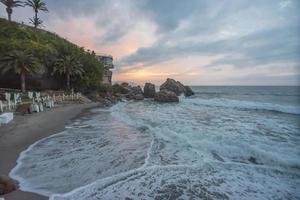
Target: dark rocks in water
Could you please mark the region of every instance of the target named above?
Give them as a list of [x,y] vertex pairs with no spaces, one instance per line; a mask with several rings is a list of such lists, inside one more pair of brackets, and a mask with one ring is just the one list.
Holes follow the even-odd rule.
[[189,86],[185,86],[181,83],[178,81],[176,81],[173,79],[168,78],[160,87],[160,90],[166,90],[174,92],[178,96],[182,94],[184,94],[186,96],[190,96],[194,94],[194,93],[190,87]]
[[121,86],[126,88],[130,87],[129,83],[125,82],[124,82],[120,84],[122,85]]
[[0,195],[2,195],[7,194],[17,189],[17,185],[15,181],[10,178],[6,176],[0,176]]
[[155,85],[151,83],[146,83],[144,87],[144,97],[147,98],[154,98],[155,96],[156,91],[155,90]]
[[194,95],[194,93],[192,89],[188,86],[184,86],[185,88],[185,96],[188,96],[186,97]]
[[168,78],[160,87],[160,90],[165,90],[174,92],[178,96],[184,93],[185,93],[185,88],[183,84],[182,84],[178,81],[176,81],[173,79]]
[[132,99],[137,100],[144,100],[144,96],[141,94],[137,94],[133,96],[132,95]]
[[131,88],[131,92],[135,94],[143,94],[142,88],[139,86],[135,86]]
[[130,92],[126,95],[127,99],[138,100],[143,100],[144,98],[143,92],[140,86],[134,86],[136,87],[131,87],[131,88]]
[[126,94],[130,92],[129,87],[128,89],[128,84],[127,87],[125,83],[120,84],[122,85],[116,83],[116,84],[113,85],[112,88],[113,93],[124,94]]
[[162,90],[158,92],[155,95],[154,100],[160,102],[179,102],[179,99],[176,93],[172,91],[164,90]]

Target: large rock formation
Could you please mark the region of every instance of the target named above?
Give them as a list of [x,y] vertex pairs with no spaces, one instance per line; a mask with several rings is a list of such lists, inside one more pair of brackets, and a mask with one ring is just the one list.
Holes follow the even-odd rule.
[[134,86],[136,87],[131,87],[131,88],[130,92],[125,96],[129,99],[138,100],[143,100],[144,98],[143,92],[140,86]]
[[158,92],[155,95],[154,100],[160,102],[179,102],[179,99],[176,93],[172,91],[162,90]]
[[17,186],[15,181],[10,178],[6,176],[0,176],[0,195],[3,195],[11,192],[15,190],[16,190]]
[[144,87],[144,97],[147,98],[154,98],[155,96],[156,91],[155,90],[155,85],[151,83],[146,83]]
[[160,87],[160,90],[166,90],[174,92],[178,96],[182,94],[184,94],[186,96],[190,96],[194,94],[190,87],[184,85],[178,81],[176,81],[173,79],[168,78]]
[[185,92],[185,88],[183,84],[182,84],[178,81],[176,81],[173,79],[168,78],[160,87],[160,90],[166,90],[174,92],[178,96],[184,93]]
[[186,97],[194,95],[194,93],[192,89],[188,86],[184,86],[185,88],[185,96],[188,96]]
[[119,84],[117,83],[113,85],[112,88],[113,93],[118,94],[128,94],[130,91],[129,87],[127,83],[125,83]]

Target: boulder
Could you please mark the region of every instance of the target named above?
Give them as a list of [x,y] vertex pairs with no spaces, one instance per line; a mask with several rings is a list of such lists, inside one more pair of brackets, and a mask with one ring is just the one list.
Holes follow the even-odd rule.
[[185,93],[185,88],[183,84],[182,84],[178,81],[176,81],[173,79],[168,78],[160,87],[160,90],[166,90],[174,92],[178,96],[184,93]]
[[125,82],[124,82],[120,84],[122,85],[120,86],[127,88],[129,87],[129,83]]
[[126,94],[128,94],[130,91],[129,87],[128,89],[128,84],[126,87],[126,84],[122,83],[121,85],[116,83],[116,84],[113,85],[112,88],[113,93]]
[[125,96],[129,99],[138,100],[143,100],[144,98],[143,92],[140,86],[134,86],[136,87],[131,87],[131,88],[130,92]]
[[160,102],[179,102],[179,99],[176,93],[171,91],[163,90],[160,91],[155,94],[154,100]]
[[156,91],[155,90],[155,85],[151,83],[146,83],[144,87],[144,97],[147,98],[154,98],[155,96]]
[[139,86],[135,86],[131,88],[131,93],[138,94],[143,94],[142,88]]
[[194,95],[194,93],[192,89],[188,86],[184,86],[185,88],[185,94],[184,92],[185,96],[189,97],[187,96],[190,96]]
[[133,96],[132,99],[137,100],[144,100],[144,96],[141,94],[137,94]]
[[17,185],[15,181],[10,178],[6,176],[0,176],[0,195],[2,195],[7,194],[17,189]]
[[190,87],[189,86],[185,86],[180,82],[173,79],[168,78],[160,87],[160,90],[166,90],[174,92],[178,96],[182,94],[184,94],[186,96],[190,96],[194,94],[194,93]]

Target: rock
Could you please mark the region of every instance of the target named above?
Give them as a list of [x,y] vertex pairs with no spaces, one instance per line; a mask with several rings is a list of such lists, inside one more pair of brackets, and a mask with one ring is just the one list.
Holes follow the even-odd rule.
[[125,82],[124,82],[120,84],[122,85],[120,86],[127,88],[129,87],[129,83]]
[[168,78],[160,87],[160,90],[166,90],[170,91],[175,92],[177,96],[184,94],[186,96],[190,96],[195,94],[189,86],[185,86],[180,82],[173,79]]
[[135,86],[131,88],[131,92],[135,94],[143,94],[143,92],[140,86]]
[[137,100],[144,100],[144,96],[141,94],[137,94],[133,96],[132,99]]
[[160,102],[179,102],[179,99],[176,93],[171,91],[163,90],[160,91],[155,94],[154,100]]
[[188,86],[184,86],[185,88],[185,94],[184,92],[185,96],[189,97],[187,96],[190,96],[194,95],[194,93],[192,89]]
[[166,90],[174,92],[178,96],[186,92],[184,91],[186,90],[183,84],[182,84],[178,81],[176,81],[173,79],[168,78],[160,87],[160,90]]
[[0,195],[8,194],[9,193],[17,189],[17,186],[15,181],[10,178],[6,176],[0,176]]
[[127,99],[139,100],[143,100],[144,98],[143,92],[140,86],[134,86],[136,87],[131,87],[131,89],[129,93],[129,94],[126,95]]
[[155,85],[151,83],[146,83],[144,87],[144,97],[147,98],[154,98],[155,96],[156,91],[155,90]]
[[126,94],[128,94],[130,91],[127,84],[127,87],[125,83],[123,83],[120,85],[116,83],[116,84],[113,85],[112,88],[113,93]]

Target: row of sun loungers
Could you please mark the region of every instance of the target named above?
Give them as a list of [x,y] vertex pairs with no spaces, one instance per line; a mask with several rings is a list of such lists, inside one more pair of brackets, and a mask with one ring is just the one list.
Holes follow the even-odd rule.
[[51,92],[47,93],[33,92],[28,92],[27,95],[21,95],[21,93],[13,92],[2,92],[0,95],[0,125],[5,123],[9,123],[13,118],[13,112],[20,112],[24,114],[26,113],[39,112],[43,112],[45,108],[53,108],[57,104],[73,101],[79,101],[82,97],[81,93],[76,93],[66,94],[63,92]]

